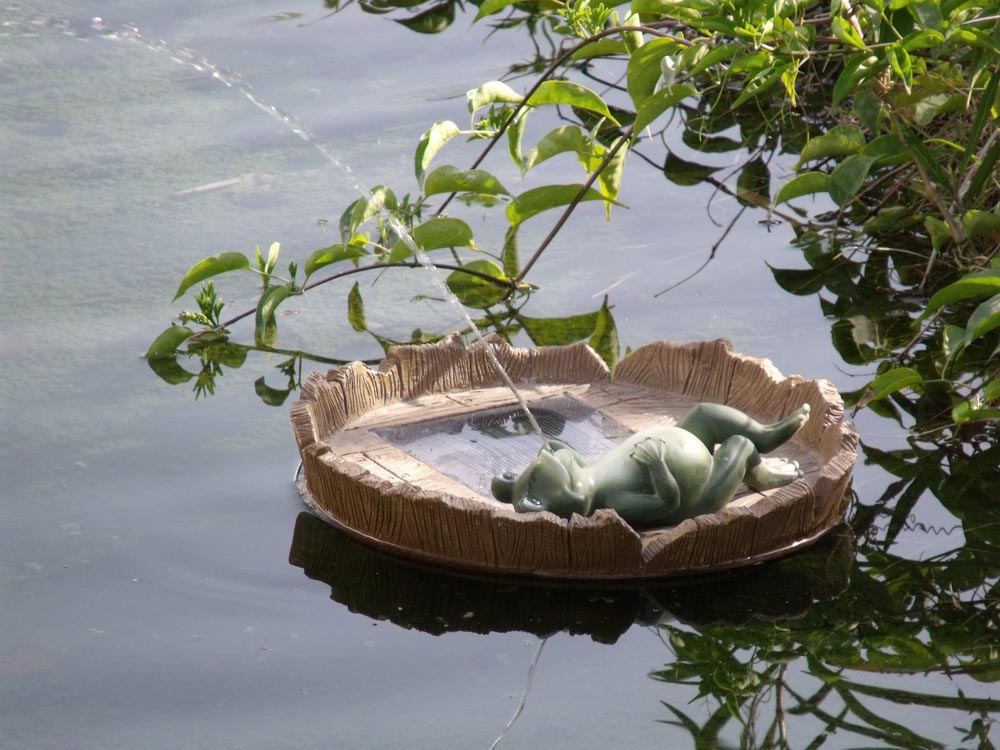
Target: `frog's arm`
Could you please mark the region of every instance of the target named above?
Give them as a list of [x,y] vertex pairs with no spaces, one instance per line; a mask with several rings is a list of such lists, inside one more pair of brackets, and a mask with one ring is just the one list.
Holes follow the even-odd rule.
[[[635,445],[630,458],[643,465],[648,472],[655,494],[655,498],[659,500],[662,508],[665,512],[672,513],[678,509],[681,501],[680,490],[674,477],[666,462],[666,455],[667,447],[663,440],[655,438],[648,438]],[[635,497],[654,497],[633,493],[622,493]],[[632,502],[625,498],[621,498],[623,502]]]
[[578,466],[583,467],[588,466],[589,460],[585,458],[575,449],[571,445],[560,439],[547,436],[546,441],[551,451],[568,450],[572,455],[574,460]]

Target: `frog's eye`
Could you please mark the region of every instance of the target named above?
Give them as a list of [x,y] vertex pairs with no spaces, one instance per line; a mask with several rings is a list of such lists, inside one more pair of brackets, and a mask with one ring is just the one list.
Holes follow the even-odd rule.
[[502,472],[494,477],[491,484],[491,490],[494,497],[502,502],[513,502],[516,487],[517,475],[511,472]]

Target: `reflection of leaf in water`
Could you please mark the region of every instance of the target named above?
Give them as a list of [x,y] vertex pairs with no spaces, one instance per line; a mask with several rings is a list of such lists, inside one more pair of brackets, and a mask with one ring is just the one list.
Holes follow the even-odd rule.
[[743,206],[767,206],[770,202],[770,172],[763,158],[758,157],[745,164],[737,179],[737,199]]
[[255,393],[261,398],[264,403],[273,406],[282,406],[292,391],[291,389],[280,390],[267,386],[264,377],[262,376],[254,382]]
[[434,34],[442,32],[454,22],[455,16],[454,2],[449,1],[436,5],[410,18],[404,19],[393,19],[398,23],[415,32],[426,34]]
[[168,384],[175,385],[185,383],[195,377],[195,374],[181,367],[177,360],[176,356],[170,357],[162,357],[146,359],[151,370],[159,377]]
[[703,165],[683,159],[668,151],[663,170],[664,174],[671,182],[681,186],[689,186],[696,185],[710,178],[715,172],[719,171],[720,167],[712,167]]

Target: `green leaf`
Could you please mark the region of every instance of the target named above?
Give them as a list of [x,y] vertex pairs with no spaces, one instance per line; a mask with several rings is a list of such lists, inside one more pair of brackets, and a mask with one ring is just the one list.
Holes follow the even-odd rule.
[[711,167],[688,161],[677,156],[672,152],[668,151],[663,170],[666,178],[677,185],[686,186],[692,186],[707,180],[722,167]]
[[865,397],[859,402],[859,406],[864,406],[873,401],[877,401],[891,394],[923,382],[923,377],[916,370],[906,367],[899,367],[891,369],[875,378],[867,387]]
[[838,104],[849,96],[854,94],[863,82],[874,76],[882,67],[879,58],[873,55],[862,53],[849,59],[845,64],[843,70],[835,83],[832,94],[832,104]]
[[924,220],[924,224],[930,236],[934,250],[939,251],[953,239],[950,227],[947,223],[936,217],[932,216],[926,216]]
[[323,267],[345,260],[356,260],[368,254],[363,247],[355,244],[346,245],[339,243],[334,245],[314,251],[307,260],[305,266],[305,275],[307,279],[316,271]]
[[842,125],[832,128],[827,132],[808,141],[803,148],[798,161],[797,167],[806,162],[818,159],[846,156],[861,153],[865,148],[866,143],[863,131],[857,125]]
[[613,372],[619,360],[620,352],[620,346],[616,326],[608,304],[608,299],[606,294],[601,307],[598,313],[594,332],[588,343],[602,358]]
[[518,230],[518,226],[509,226],[506,232],[501,257],[504,273],[509,278],[516,278],[520,272],[521,267],[519,257],[517,234]]
[[[516,197],[507,208],[507,217],[511,225],[516,226],[538,214],[556,207],[565,206],[571,203],[579,193],[583,186],[578,184],[567,185],[548,185],[528,190]],[[588,188],[580,201],[607,200],[601,193],[592,188]],[[618,205],[623,205],[614,201],[610,201]]]
[[571,55],[571,59],[576,60],[586,60],[601,57],[607,57],[628,54],[628,50],[625,44],[621,40],[605,37],[593,41],[577,50]]
[[681,48],[675,40],[664,38],[658,38],[650,41],[637,50],[630,57],[627,68],[626,81],[628,92],[636,109],[640,108],[642,104],[654,91],[661,74],[661,60],[669,55],[676,53]]
[[593,91],[579,84],[573,82],[556,80],[551,80],[542,83],[526,102],[530,106],[536,107],[544,105],[565,105],[594,112],[606,118],[614,124],[619,125],[618,121],[611,113],[603,99]]
[[876,167],[896,165],[908,162],[910,157],[901,140],[894,134],[889,133],[874,139],[865,146],[863,153],[876,159]]
[[363,300],[362,299],[358,282],[355,282],[348,296],[348,319],[354,331],[363,332],[367,330]]
[[997,294],[979,305],[969,318],[966,327],[964,342],[967,347],[974,341],[1000,326],[1000,294]]
[[891,66],[893,70],[902,81],[907,93],[910,93],[912,86],[912,62],[909,54],[900,42],[898,42],[889,48],[888,55]]
[[577,125],[567,125],[555,129],[546,134],[538,143],[524,158],[521,164],[522,175],[533,167],[558,154],[566,152],[573,152],[588,151],[590,147],[590,140]]
[[666,87],[646,98],[639,107],[633,127],[633,133],[639,133],[651,124],[666,110],[675,106],[688,97],[697,95],[697,91],[693,86],[682,84]]
[[[634,30],[624,31],[621,34],[622,41],[625,45],[627,54],[631,55],[644,45],[645,40],[642,32],[637,29]],[[636,27],[641,25],[641,21],[637,13],[629,12],[621,23],[621,27]]]
[[737,201],[743,206],[767,206],[770,202],[770,172],[762,157],[758,157],[745,164],[737,179]]
[[[446,280],[447,285],[464,306],[480,309],[485,309],[499,302],[507,291],[506,287],[494,284],[482,278],[456,270],[449,275]],[[507,280],[502,270],[495,262],[488,260],[475,260],[462,266],[463,268],[490,276],[503,281]]]
[[[458,219],[441,217],[428,220],[414,228],[411,235],[417,246],[424,251],[430,251],[443,248],[464,247],[470,247],[473,243],[473,232],[467,223]],[[401,239],[393,249],[389,259],[390,262],[397,262],[405,259],[413,255],[411,247]]]
[[564,346],[588,338],[594,334],[597,324],[599,312],[557,318],[535,318],[518,314],[517,319],[522,325],[532,342],[537,346]]
[[863,229],[866,234],[874,236],[880,233],[904,228],[912,224],[915,220],[912,215],[910,206],[890,206],[879,210],[876,216],[865,222]]
[[921,48],[932,48],[940,46],[945,43],[945,37],[941,32],[930,29],[923,29],[906,35],[900,42],[902,48],[909,52]]
[[855,154],[848,157],[835,168],[829,177],[829,192],[832,199],[840,206],[846,205],[854,196],[863,184],[875,160],[874,158],[863,154]]
[[[600,174],[598,179],[602,195],[610,201],[617,199],[621,185],[625,162],[629,151],[628,147],[621,147],[614,155]],[[605,203],[607,217],[610,221],[611,202]]]
[[523,110],[514,116],[507,129],[508,152],[513,162],[520,168],[523,160],[522,145],[523,135],[526,123],[528,110]]
[[1000,401],[1000,380],[992,380],[985,385],[982,396],[982,401],[987,402]]
[[515,4],[522,0],[484,0],[479,9],[474,21],[478,21],[485,17],[496,13],[505,8]]
[[966,332],[965,328],[955,325],[946,325],[943,331],[942,344],[943,352],[948,362],[955,358],[965,346],[965,338]]
[[425,197],[443,193],[458,193],[467,192],[491,195],[510,195],[504,186],[491,174],[483,170],[474,169],[470,170],[463,170],[449,165],[436,168],[426,178],[424,186]]
[[430,34],[440,33],[446,29],[455,21],[455,4],[451,0],[447,0],[409,18],[401,19],[393,19],[398,23],[417,33]]
[[451,121],[441,121],[436,123],[426,132],[421,136],[415,155],[415,172],[418,183],[422,185],[424,176],[429,165],[436,154],[446,143],[461,132],[457,125]]
[[194,331],[185,326],[177,325],[172,325],[162,332],[150,345],[145,355],[147,359],[157,359],[171,356],[175,354],[177,349],[180,345],[194,334]]
[[268,289],[261,297],[256,308],[255,323],[255,339],[259,342],[272,341],[274,337],[272,329],[276,326],[275,312],[278,306],[293,292],[289,286],[275,286]]
[[962,219],[964,228],[967,236],[971,238],[980,235],[1000,232],[1000,213],[976,210],[972,210],[965,213]]
[[354,203],[351,211],[349,227],[351,233],[372,218],[386,210],[390,211],[396,209],[398,205],[396,197],[390,189],[384,186],[376,186],[370,192],[370,196],[364,196]]
[[706,54],[700,56],[687,73],[692,76],[696,75],[719,63],[729,59],[741,52],[743,48],[740,44],[733,42],[718,45],[709,50]]
[[967,299],[982,297],[992,297],[1000,292],[1000,270],[992,270],[969,275],[943,288],[933,295],[929,301],[927,307],[918,320],[923,320],[939,308],[943,306]]
[[191,286],[215,275],[234,270],[250,269],[249,259],[241,253],[231,252],[225,252],[205,258],[190,268],[185,275],[173,299],[178,299]]
[[499,81],[492,81],[484,84],[478,88],[468,91],[466,95],[469,112],[473,114],[481,108],[495,103],[508,103],[519,104],[524,98],[506,84]]
[[850,23],[844,17],[836,16],[831,19],[832,29],[836,38],[846,45],[852,47],[863,50],[867,50],[867,46],[864,41]]
[[966,401],[961,401],[952,410],[951,416],[956,425],[959,425],[967,422],[981,420],[995,420],[1000,419],[1000,409],[977,407],[972,402]]
[[779,205],[799,197],[817,193],[826,192],[829,188],[830,177],[824,172],[806,172],[798,175],[780,188],[775,196],[774,204]]

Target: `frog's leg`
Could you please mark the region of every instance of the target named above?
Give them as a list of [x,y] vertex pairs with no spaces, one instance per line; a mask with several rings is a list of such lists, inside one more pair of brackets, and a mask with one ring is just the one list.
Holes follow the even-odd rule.
[[752,441],[741,435],[732,435],[724,440],[713,456],[711,472],[701,495],[691,503],[685,503],[685,507],[668,508],[661,497],[631,493],[619,493],[607,504],[617,510],[624,520],[636,527],[675,524],[685,519],[720,510],[731,501],[745,476],[760,464],[762,460]]
[[737,409],[719,404],[702,403],[694,407],[684,418],[678,426],[690,432],[700,439],[711,451],[718,444],[723,444],[730,436],[741,436],[750,440],[758,452],[764,453],[770,452],[789,439],[809,420],[810,404],[804,404],[783,420],[768,425],[762,424]]
[[701,495],[693,505],[689,516],[693,516],[718,511],[731,501],[744,477],[755,466],[762,461],[752,441],[743,435],[732,435],[724,440],[714,453],[711,472]]

